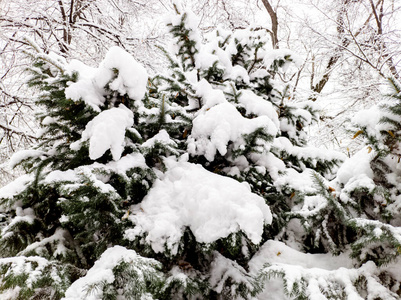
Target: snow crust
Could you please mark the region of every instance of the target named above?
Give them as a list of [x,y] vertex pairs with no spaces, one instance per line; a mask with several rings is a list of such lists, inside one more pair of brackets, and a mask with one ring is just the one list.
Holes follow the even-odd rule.
[[125,238],[132,240],[141,235],[146,234],[146,242],[150,244],[155,252],[163,252],[166,246],[174,255],[177,251],[178,245],[185,229],[189,227],[199,243],[211,243],[232,233],[242,231],[255,245],[260,242],[264,224],[271,224],[272,216],[269,208],[265,203],[264,199],[252,193],[247,185],[240,183],[233,179],[212,173],[204,169],[201,165],[193,164],[184,161],[176,162],[169,160],[168,165],[168,170],[163,178],[155,182],[152,188],[142,202],[133,208],[134,213],[128,218],[137,226],[126,231]]

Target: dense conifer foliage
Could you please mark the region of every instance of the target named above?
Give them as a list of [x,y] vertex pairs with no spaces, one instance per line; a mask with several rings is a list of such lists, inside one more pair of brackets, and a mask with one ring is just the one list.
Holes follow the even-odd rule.
[[37,102],[43,109],[38,116],[42,126],[39,143],[33,148],[13,155],[11,163],[22,165],[28,173],[1,189],[1,296],[12,299],[376,299],[396,299],[400,294],[400,275],[396,268],[400,251],[399,158],[399,88],[393,96],[394,100],[381,108],[382,117],[377,124],[364,124],[362,118],[355,119],[370,144],[362,153],[346,161],[335,174],[345,155],[308,146],[306,128],[318,118],[318,109],[314,102],[308,101],[293,93],[292,86],[298,63],[297,55],[288,50],[271,50],[269,35],[255,27],[229,32],[219,29],[202,38],[197,29],[196,16],[176,5],[176,12],[167,23],[175,42],[170,49],[162,49],[171,63],[166,73],[151,77],[129,53],[118,47],[111,48],[97,69],[75,60],[69,62],[53,54],[44,54],[31,40],[33,65],[29,85],[42,91]]

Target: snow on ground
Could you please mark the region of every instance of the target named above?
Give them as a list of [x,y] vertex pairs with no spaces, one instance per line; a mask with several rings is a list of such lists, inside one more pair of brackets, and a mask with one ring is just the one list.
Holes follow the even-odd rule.
[[165,244],[173,254],[177,252],[178,245],[186,227],[190,228],[197,241],[201,243],[211,243],[234,232],[243,231],[255,245],[260,242],[264,224],[271,224],[272,216],[269,208],[265,203],[264,199],[252,193],[248,185],[229,178],[212,173],[204,169],[201,165],[193,164],[184,161],[176,162],[167,160],[168,170],[162,179],[155,182],[153,187],[141,203],[133,208],[133,213],[129,218],[137,226],[126,231],[125,237],[131,240],[143,234],[147,235],[146,240],[156,252],[163,252]]

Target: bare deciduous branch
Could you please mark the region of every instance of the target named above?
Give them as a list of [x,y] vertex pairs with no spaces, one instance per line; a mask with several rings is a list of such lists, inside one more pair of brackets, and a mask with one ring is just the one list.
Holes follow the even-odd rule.
[[276,13],[271,5],[268,0],[262,0],[262,2],[266,9],[270,17],[272,24],[272,28],[270,33],[271,35],[272,41],[272,45],[274,49],[278,49],[278,22],[277,13]]

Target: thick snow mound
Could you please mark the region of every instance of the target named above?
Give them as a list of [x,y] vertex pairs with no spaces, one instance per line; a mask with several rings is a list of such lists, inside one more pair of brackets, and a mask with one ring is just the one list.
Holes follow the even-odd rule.
[[81,140],[71,145],[71,148],[75,150],[79,149],[81,142],[89,140],[89,155],[92,160],[95,160],[101,157],[109,148],[115,161],[119,160],[124,149],[125,130],[133,125],[133,113],[122,104],[117,108],[113,108],[103,111],[87,124],[85,130],[83,131]]
[[104,101],[105,88],[108,83],[108,88],[119,93],[122,96],[126,94],[139,106],[143,106],[140,101],[145,95],[148,78],[147,70],[140,64],[128,53],[119,47],[115,46],[110,48],[104,59],[98,68],[91,68],[80,62],[75,60],[71,61],[67,68],[70,73],[75,72],[79,73],[79,81],[70,84],[65,90],[66,97],[75,101],[83,101],[97,111],[100,111],[99,107],[103,105]]
[[368,130],[374,130],[377,125],[382,117],[382,113],[378,107],[374,106],[369,109],[364,110],[357,112],[355,116],[352,118],[352,122]]
[[233,142],[235,149],[246,144],[244,140],[243,136],[254,132],[259,128],[264,128],[269,135],[275,136],[278,130],[273,121],[268,116],[262,116],[252,119],[248,119],[243,117],[234,106],[227,102],[216,105],[212,107],[204,113],[199,115],[194,119],[192,133],[188,141],[188,152],[195,155],[204,155],[209,161],[213,161],[217,151],[224,156],[227,152],[227,148],[229,141]]
[[65,90],[65,97],[74,101],[84,101],[87,105],[92,107],[95,111],[100,111],[100,106],[103,106],[105,100],[103,96],[104,92],[101,86],[98,86],[93,77],[98,73],[98,69],[87,66],[83,63],[77,60],[72,60],[67,67],[70,73],[76,72],[79,74],[79,78],[77,82],[71,83]]
[[141,100],[145,94],[148,78],[147,70],[141,65],[127,52],[121,48],[115,46],[110,48],[104,60],[101,64],[101,67],[96,77],[96,82],[103,87],[113,78],[116,69],[118,73],[117,77],[108,86],[113,90],[118,91],[121,95],[128,94],[129,97],[135,100]]
[[374,151],[369,152],[368,148],[366,147],[352,156],[352,157],[345,161],[343,165],[339,169],[337,174],[337,178],[340,183],[345,184],[352,178],[359,176],[362,174],[366,175],[366,177],[373,179],[373,172],[370,166],[370,163],[375,154]]
[[163,252],[165,244],[173,254],[177,252],[178,245],[186,227],[190,228],[197,241],[201,243],[211,243],[234,232],[243,231],[252,242],[256,244],[260,242],[264,224],[271,224],[272,216],[269,208],[265,203],[264,199],[252,193],[247,185],[240,183],[233,179],[212,173],[204,169],[201,165],[193,164],[184,161],[176,162],[168,162],[169,170],[165,174],[164,178],[155,182],[153,187],[140,205],[134,206],[134,213],[129,217],[136,227],[126,231],[126,238],[132,240],[143,234],[147,234],[146,240],[156,252]]
[[280,125],[278,115],[271,102],[268,101],[257,95],[253,92],[249,90],[241,90],[241,94],[238,98],[238,100],[245,108],[248,114],[254,114],[258,116],[268,116],[273,122],[278,129]]

